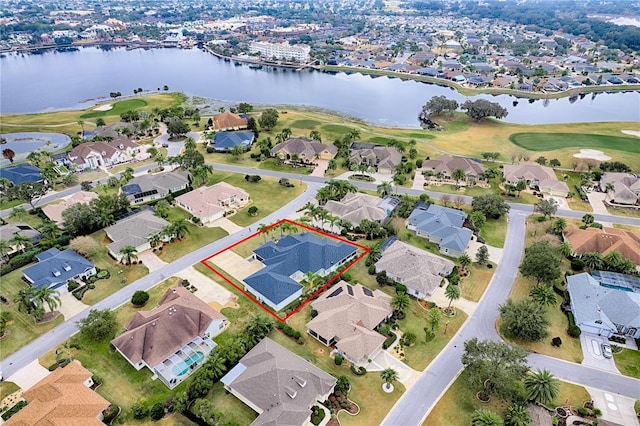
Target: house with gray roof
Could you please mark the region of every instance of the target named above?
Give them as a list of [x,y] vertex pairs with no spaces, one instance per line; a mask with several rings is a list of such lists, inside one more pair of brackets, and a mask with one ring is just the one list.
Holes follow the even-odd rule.
[[375,266],[376,273],[385,271],[388,277],[406,286],[408,294],[424,300],[430,296],[437,287],[442,283],[443,279],[453,271],[454,264],[453,262],[400,241],[395,240],[383,250],[382,255]]
[[405,222],[407,229],[415,231],[417,236],[425,238],[429,241],[438,244],[441,253],[456,258],[460,257],[464,252],[473,234],[471,230],[463,227],[464,222],[467,218],[467,214],[460,210],[440,206],[430,203],[419,203],[414,209]]
[[259,414],[251,426],[274,426],[278,425],[297,426],[309,424],[312,412],[311,407],[327,399],[332,392],[337,379],[268,338],[264,338],[240,360],[238,364],[225,375],[221,380],[226,390],[230,392],[253,410]]
[[329,200],[323,207],[328,212],[342,220],[347,221],[356,227],[365,219],[383,224],[385,224],[388,219],[400,203],[399,199],[395,197],[386,197],[382,199],[378,197],[361,193],[349,193],[340,201]]
[[96,267],[89,261],[71,249],[61,251],[56,248],[52,248],[36,255],[38,263],[28,267],[23,270],[23,276],[32,286],[38,289],[46,287],[53,289],[58,288],[67,284],[69,280],[83,280],[91,276],[96,274]]
[[387,174],[393,174],[397,165],[401,163],[402,155],[399,151],[394,148],[386,146],[375,146],[363,148],[360,148],[361,145],[357,145],[351,147],[351,151],[349,157],[349,162],[361,165],[365,165],[376,168],[378,173]]
[[628,288],[611,285],[604,282],[600,282],[587,273],[567,276],[567,288],[570,298],[570,304],[576,323],[582,331],[607,337],[617,334],[633,338],[640,338],[640,293],[633,291],[633,287]]
[[325,277],[340,270],[340,268],[355,257],[357,253],[357,248],[350,244],[330,238],[322,238],[311,233],[305,233],[298,235],[288,235],[276,242],[270,241],[255,249],[253,256],[255,260],[265,264],[263,268],[244,279],[246,289],[260,301],[272,308],[276,312],[281,310],[302,295],[303,287],[300,283],[309,273],[316,276]]
[[308,333],[326,346],[335,347],[335,350],[356,365],[364,365],[368,363],[368,359],[374,358],[382,349],[385,337],[376,331],[379,325],[390,318],[393,312],[391,305],[391,297],[377,289],[373,291],[359,284],[352,285],[344,281],[340,282],[326,291],[316,300],[312,302],[311,306],[318,314],[307,325]]
[[222,131],[215,134],[211,145],[215,151],[222,152],[230,152],[237,146],[246,151],[250,149],[255,137],[254,133],[250,131],[241,131],[237,132],[227,131]]
[[112,242],[107,247],[109,254],[117,260],[120,261],[122,257],[120,250],[126,246],[131,246],[135,247],[138,253],[147,250],[151,248],[149,241],[150,237],[155,234],[161,233],[164,228],[171,224],[167,221],[154,215],[152,209],[145,209],[145,210],[125,218],[113,225],[105,228],[106,235]]
[[531,189],[538,189],[543,192],[553,196],[557,196],[566,197],[569,192],[569,188],[566,182],[558,180],[552,168],[544,166],[534,162],[524,162],[517,164],[505,164],[503,171],[504,177],[507,183],[515,185],[521,180],[524,180]]
[[457,184],[474,184],[478,181],[484,180],[483,175],[485,168],[480,161],[465,157],[453,156],[446,154],[437,159],[431,159],[424,161],[422,168],[426,171],[426,175],[441,176],[441,179],[452,180],[452,175],[454,170],[459,169],[463,170],[465,174],[465,181]]
[[146,174],[135,177],[120,189],[120,192],[126,194],[127,199],[133,204],[139,204],[158,199],[163,198],[169,194],[184,190],[189,186],[189,177],[188,173],[176,171],[174,170],[160,173],[150,174]]
[[183,381],[204,364],[216,345],[213,339],[225,329],[227,318],[181,286],[167,290],[157,307],[151,310],[137,312],[125,327],[124,332],[111,341],[118,352],[137,370],[147,367],[166,385],[172,389]]
[[23,248],[18,245],[11,243],[11,239],[16,235],[18,235],[29,238],[32,245],[37,245],[44,237],[39,231],[24,223],[16,223],[14,224],[6,224],[0,226],[0,240],[9,242],[11,250],[5,254],[10,255]]
[[333,145],[327,145],[317,141],[312,141],[300,138],[291,138],[274,146],[271,150],[271,155],[276,156],[284,160],[291,160],[297,157],[298,161],[310,163],[317,159],[326,160],[332,160],[337,153],[337,147]]
[[[607,172],[602,175],[599,185],[602,192],[607,192],[605,200],[616,204],[633,205],[637,204],[640,200],[640,177],[637,176],[631,173],[623,173]],[[607,191],[607,185],[609,184],[613,185],[613,191]]]

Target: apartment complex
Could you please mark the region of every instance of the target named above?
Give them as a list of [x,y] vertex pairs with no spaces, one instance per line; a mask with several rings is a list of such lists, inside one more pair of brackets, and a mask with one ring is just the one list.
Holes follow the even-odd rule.
[[269,59],[272,58],[288,60],[294,59],[299,62],[308,62],[310,58],[310,47],[306,45],[290,45],[286,43],[252,42],[250,45],[250,53],[260,53],[261,57]]

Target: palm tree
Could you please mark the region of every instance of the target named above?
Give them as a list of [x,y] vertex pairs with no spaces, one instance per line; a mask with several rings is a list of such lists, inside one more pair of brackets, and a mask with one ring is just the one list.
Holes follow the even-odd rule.
[[196,144],[195,140],[191,137],[187,137],[184,144],[184,150],[187,151],[191,151],[196,150]]
[[164,165],[166,161],[166,157],[161,153],[158,153],[154,158],[155,161],[158,166],[158,167],[162,167],[163,163]]
[[391,301],[391,305],[394,310],[400,312],[404,312],[408,308],[410,304],[410,300],[409,296],[405,293],[401,292],[394,295]]
[[35,296],[36,288],[29,286],[18,291],[18,292],[14,297],[13,302],[18,305],[18,310],[25,312],[28,314],[35,308],[34,298]]
[[347,135],[348,138],[352,141],[359,140],[361,135],[359,130],[355,129],[350,129]]
[[234,145],[234,146],[231,151],[231,154],[236,161],[239,160],[244,151],[242,147],[238,145]]
[[133,179],[134,175],[134,171],[132,168],[128,167],[121,173],[120,178],[121,182],[124,184]]
[[559,253],[565,257],[569,257],[572,253],[572,248],[569,242],[567,241],[563,241],[558,247],[558,249]]
[[59,236],[60,236],[62,232],[56,223],[57,222],[50,221],[46,221],[40,228],[40,232],[48,238],[48,239],[53,240]]
[[466,271],[469,265],[471,265],[472,261],[471,257],[466,253],[463,253],[458,259],[459,262],[462,269],[462,270]]
[[427,311],[427,320],[428,322],[431,326],[431,331],[433,332],[439,325],[442,319],[442,313],[440,309],[436,307],[434,307]]
[[155,247],[159,245],[161,242],[161,235],[158,233],[154,233],[156,234],[152,234],[149,238],[149,243],[151,247]]
[[46,304],[51,312],[61,305],[61,301],[60,296],[58,291],[50,289],[49,287],[43,287],[36,291],[34,296],[36,301],[36,305],[43,306],[41,305]]
[[8,254],[12,249],[11,244],[6,240],[0,240],[0,258],[1,258],[6,261],[6,257]]
[[582,217],[582,221],[585,225],[587,227],[594,223],[595,219],[593,215],[587,213]]
[[555,219],[551,226],[552,231],[557,235],[561,235],[566,230],[567,226],[567,221],[563,218],[559,218]]
[[506,426],[529,426],[531,423],[531,418],[527,409],[525,406],[518,404],[513,404],[508,407],[504,414]]
[[279,133],[282,135],[283,139],[283,141],[285,141],[291,137],[292,133],[291,129],[289,128],[283,128],[281,132]]
[[452,177],[456,182],[456,187],[459,187],[461,181],[465,180],[466,176],[466,175],[463,169],[457,168],[453,170],[451,175]]
[[533,301],[537,303],[542,306],[552,306],[557,303],[557,299],[555,294],[553,290],[550,286],[544,285],[535,285],[531,290],[529,294]]
[[215,379],[221,378],[227,370],[224,358],[220,356],[217,352],[214,352],[212,356],[207,360],[206,364],[206,368],[211,371]]
[[136,248],[130,245],[125,245],[127,246],[122,247],[119,253],[122,255],[122,262],[123,260],[126,265],[131,265],[132,261],[137,260],[137,252]]
[[613,194],[615,193],[615,186],[611,183],[607,183],[605,186],[605,191],[607,195],[611,194],[609,198],[613,198]]
[[23,252],[24,252],[26,248],[32,246],[33,244],[31,238],[19,234],[15,234],[9,241],[12,246],[19,248]]
[[451,309],[452,302],[459,299],[460,297],[460,289],[458,285],[449,284],[445,290],[445,294],[447,298],[448,300],[449,298],[449,304],[447,308],[447,311]]
[[544,369],[529,374],[524,381],[524,385],[529,399],[543,404],[547,404],[553,401],[557,396],[559,392],[559,382],[548,370]]
[[179,219],[174,222],[171,225],[172,232],[175,237],[179,240],[182,240],[187,233],[189,233],[189,229],[188,224],[185,219]]
[[503,426],[503,422],[500,416],[494,412],[486,409],[478,409],[473,412],[471,426]]
[[608,268],[608,270],[618,271],[620,267],[623,263],[624,259],[619,251],[613,250],[603,257],[603,262]]
[[266,239],[271,230],[265,230],[267,229],[269,225],[263,224],[259,224],[259,225],[256,230],[264,235],[265,242],[266,244]]
[[115,219],[113,215],[114,214],[109,213],[106,211],[100,211],[96,218],[96,223],[102,228],[109,226],[115,223]]
[[380,196],[384,197],[392,193],[392,186],[389,181],[385,181],[383,182],[377,186],[377,191]]
[[604,263],[603,259],[601,254],[597,252],[591,252],[583,254],[582,259],[587,267],[592,270],[601,269]]
[[206,183],[209,177],[214,171],[213,166],[205,164],[196,167],[191,171],[192,181],[194,187],[198,187]]
[[390,388],[393,382],[398,380],[399,376],[398,372],[392,368],[388,368],[384,370],[383,370],[380,375],[385,384],[386,389]]
[[375,244],[375,245],[371,247],[369,252],[368,254],[368,258],[373,262],[377,262],[380,258],[382,253],[380,244]]

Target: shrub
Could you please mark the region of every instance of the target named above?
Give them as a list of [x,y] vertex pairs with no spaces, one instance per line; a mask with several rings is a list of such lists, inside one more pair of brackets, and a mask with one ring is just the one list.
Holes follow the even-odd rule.
[[77,281],[73,280],[69,280],[67,284],[68,290],[71,291],[72,291],[78,288],[80,285]]
[[580,337],[581,333],[581,330],[578,326],[574,325],[570,325],[568,329],[568,332],[569,336],[576,338]]
[[389,332],[388,336],[384,343],[383,344],[383,349],[387,349],[396,341],[397,337],[397,336],[395,333],[391,332]]
[[554,337],[551,342],[552,346],[556,347],[560,347],[562,345],[562,341],[560,337],[556,336],[558,337]]
[[5,421],[9,419],[24,407],[28,404],[26,400],[22,400],[17,403],[11,408],[9,410],[2,414],[1,418]]
[[100,270],[96,275],[97,279],[108,279],[110,276],[110,272],[107,270]]
[[119,406],[112,404],[103,412],[103,423],[108,424],[110,424],[117,416],[119,412]]
[[350,367],[351,372],[355,375],[357,376],[361,376],[367,373],[366,368],[362,367],[357,367],[357,368],[352,364]]
[[165,414],[164,404],[160,402],[159,402],[155,404],[151,407],[150,414],[151,419],[155,421],[159,420],[163,418]]
[[138,290],[133,295],[131,299],[131,303],[135,306],[142,306],[147,303],[149,299],[149,295],[146,291]]
[[247,211],[250,216],[256,216],[258,212],[258,208],[255,206],[250,206]]
[[407,288],[405,285],[398,283],[396,283],[396,293],[402,293],[406,294],[407,292]]
[[88,284],[87,287],[89,289],[95,289],[96,285],[95,287],[95,283],[92,282]]
[[131,410],[132,414],[135,419],[143,419],[149,415],[149,408],[147,405],[147,401],[143,398],[131,404]]
[[334,360],[335,365],[342,365],[343,361],[343,357],[341,355],[337,354],[336,353]]
[[206,151],[206,152],[210,154],[215,152],[215,150],[213,146],[207,146]]
[[589,411],[586,408],[582,407],[578,407],[577,410],[578,414],[583,417],[587,417],[589,415]]
[[579,271],[583,270],[585,265],[583,260],[579,258],[575,258],[571,260],[571,269],[574,271]]
[[368,268],[368,274],[371,275],[375,275],[376,273],[375,269],[375,265],[371,264]]

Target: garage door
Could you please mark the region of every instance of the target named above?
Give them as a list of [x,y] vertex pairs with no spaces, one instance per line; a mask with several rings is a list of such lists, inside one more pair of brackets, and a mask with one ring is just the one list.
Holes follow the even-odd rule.
[[601,333],[601,331],[602,331],[600,327],[598,327],[590,325],[584,325],[584,324],[580,326],[580,330],[581,328],[582,332],[589,333],[597,335]]

